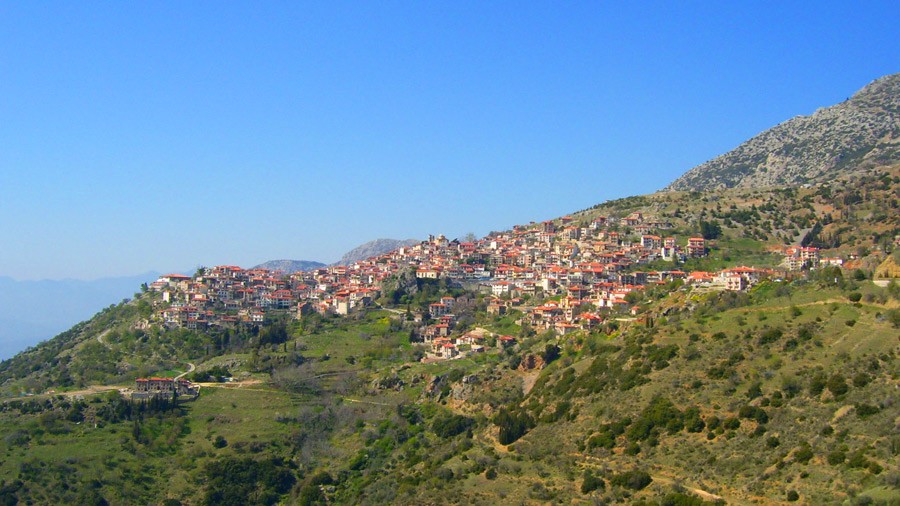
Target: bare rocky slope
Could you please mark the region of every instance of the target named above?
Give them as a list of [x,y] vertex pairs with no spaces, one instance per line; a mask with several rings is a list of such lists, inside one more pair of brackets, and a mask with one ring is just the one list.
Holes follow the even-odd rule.
[[271,260],[255,266],[253,268],[261,268],[280,271],[287,273],[292,273],[300,271],[308,271],[327,266],[326,264],[315,261],[282,259],[284,260]]
[[414,245],[421,241],[413,239],[401,240],[380,238],[370,241],[359,246],[346,253],[335,265],[348,265],[358,261],[381,255],[392,251],[401,247]]
[[821,109],[809,116],[798,116],[761,133],[729,152],[692,169],[673,182],[667,189],[698,191],[738,187],[795,186],[826,181],[836,176],[879,165],[887,165],[900,160],[900,73],[883,77],[869,84],[843,103]]

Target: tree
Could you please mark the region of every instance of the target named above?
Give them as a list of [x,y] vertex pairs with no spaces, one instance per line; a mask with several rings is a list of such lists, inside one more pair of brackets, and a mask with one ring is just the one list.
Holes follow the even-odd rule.
[[467,431],[473,426],[475,420],[461,415],[450,414],[436,418],[432,424],[432,430],[439,436],[443,438],[452,437]]
[[560,347],[554,344],[547,344],[544,351],[542,355],[545,364],[549,364],[560,357]]
[[499,426],[500,430],[499,435],[499,442],[504,445],[508,445],[514,442],[523,436],[529,430],[534,426],[535,422],[527,413],[521,412],[511,412],[504,408],[494,417],[494,423]]
[[722,232],[721,226],[715,221],[710,222],[706,221],[700,221],[700,228],[701,234],[704,239],[710,240],[719,238],[721,236]]

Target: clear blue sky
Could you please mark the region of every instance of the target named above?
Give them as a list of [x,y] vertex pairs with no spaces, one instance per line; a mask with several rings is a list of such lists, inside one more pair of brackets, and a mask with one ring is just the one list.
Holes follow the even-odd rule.
[[879,76],[900,71],[900,40],[896,2],[649,2],[22,2],[0,2],[0,274],[20,279],[104,277],[227,263],[249,266],[276,257],[332,262],[351,247],[377,237],[418,238],[441,232],[451,238],[559,216],[613,198],[656,191],[689,169],[782,121],[840,101]]

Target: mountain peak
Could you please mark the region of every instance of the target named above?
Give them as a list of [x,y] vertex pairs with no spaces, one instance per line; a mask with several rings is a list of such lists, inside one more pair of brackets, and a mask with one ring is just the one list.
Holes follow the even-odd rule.
[[840,104],[820,109],[808,116],[798,116],[761,133],[729,152],[691,169],[665,189],[669,190],[707,190],[738,187],[795,186],[826,181],[837,176],[879,165],[888,165],[900,159],[900,72],[877,79]]
[[275,271],[282,271],[288,274],[301,271],[308,271],[327,266],[326,264],[316,261],[298,260],[282,259],[280,260],[271,260],[252,267],[255,269],[259,268],[263,269],[267,269]]
[[400,240],[394,239],[379,238],[363,244],[346,253],[335,265],[347,265],[376,256],[384,254],[405,246],[410,246],[420,243],[421,241],[413,239]]

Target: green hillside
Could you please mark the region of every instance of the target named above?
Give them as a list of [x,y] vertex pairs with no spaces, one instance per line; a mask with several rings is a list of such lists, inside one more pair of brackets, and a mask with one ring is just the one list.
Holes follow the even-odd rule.
[[[882,167],[827,184],[796,188],[661,193],[611,202],[567,216],[565,222],[586,226],[598,217],[643,212],[665,222],[666,233],[682,238],[705,233],[710,237],[709,256],[678,262],[657,260],[630,270],[711,271],[741,265],[774,269],[774,274],[743,292],[694,287],[677,278],[629,293],[627,308],[601,309],[602,324],[565,334],[531,328],[526,317],[531,309],[556,298],[537,291],[502,315],[487,312],[491,296],[473,284],[459,286],[400,273],[369,309],[346,316],[311,314],[296,320],[288,312],[263,324],[215,330],[168,329],[156,316],[168,304],[151,289],[0,365],[0,504],[706,504],[896,504],[900,499],[897,405],[900,293],[896,282],[878,286],[870,278],[896,246],[898,167]],[[452,360],[420,360],[430,348],[418,342],[427,322],[416,322],[415,313],[446,296],[455,298],[456,336],[478,329],[485,337],[484,351]],[[118,389],[133,388],[137,377],[182,375],[203,385],[197,400],[130,402]],[[847,259],[843,267],[783,269],[784,246],[817,245],[824,255]],[[642,234],[622,224],[614,229],[630,242]],[[498,336],[515,336],[516,345],[503,347]]]

